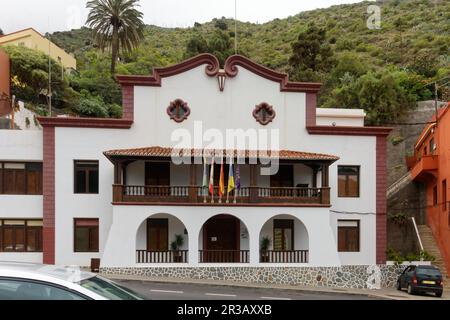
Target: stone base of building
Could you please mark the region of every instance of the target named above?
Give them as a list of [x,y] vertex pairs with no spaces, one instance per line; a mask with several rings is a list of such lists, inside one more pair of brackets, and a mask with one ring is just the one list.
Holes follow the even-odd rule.
[[320,287],[355,288],[361,289],[380,286],[383,288],[395,286],[399,275],[403,270],[405,266],[391,265],[384,265],[370,266],[355,265],[351,266],[331,267],[104,267],[100,269],[100,272],[106,275],[136,276],[154,278],[188,279],[218,281],[224,281],[244,283]]

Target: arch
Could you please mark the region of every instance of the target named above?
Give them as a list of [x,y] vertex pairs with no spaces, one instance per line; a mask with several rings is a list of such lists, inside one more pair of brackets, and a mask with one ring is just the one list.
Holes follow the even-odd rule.
[[200,255],[199,260],[200,263],[249,263],[250,249],[250,239],[247,225],[236,215],[226,213],[224,214],[218,214],[208,218],[202,225],[198,237],[198,246]]
[[261,254],[260,262],[271,263],[309,263],[309,235],[306,225],[296,216],[288,214],[279,214],[271,217],[263,224],[259,232],[259,242]]
[[157,213],[149,216],[138,225],[135,235],[136,263],[187,263],[189,243],[188,231],[183,221],[176,216],[166,213]]

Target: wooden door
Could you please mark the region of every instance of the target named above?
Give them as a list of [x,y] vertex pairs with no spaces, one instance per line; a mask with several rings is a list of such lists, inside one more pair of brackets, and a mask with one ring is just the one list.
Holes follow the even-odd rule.
[[169,248],[168,243],[168,219],[147,219],[147,251],[168,251]]
[[234,217],[224,216],[220,216],[211,219],[206,222],[203,231],[205,256],[204,257],[205,262],[236,262],[236,259],[239,259],[240,242],[239,237],[240,237],[239,230],[240,223],[238,219]]

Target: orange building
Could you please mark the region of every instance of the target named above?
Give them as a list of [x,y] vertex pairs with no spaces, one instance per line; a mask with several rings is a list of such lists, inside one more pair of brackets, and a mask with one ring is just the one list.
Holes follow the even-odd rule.
[[4,115],[9,113],[11,105],[9,101],[10,95],[10,61],[9,56],[5,52],[0,49],[0,117]]
[[446,265],[447,273],[450,274],[450,194],[449,190],[450,186],[450,111],[450,102],[447,107],[439,109],[437,122],[435,115],[424,129],[415,145],[414,156],[410,161],[411,174],[413,180],[422,182],[426,188],[426,209],[427,223],[430,227],[432,231]]

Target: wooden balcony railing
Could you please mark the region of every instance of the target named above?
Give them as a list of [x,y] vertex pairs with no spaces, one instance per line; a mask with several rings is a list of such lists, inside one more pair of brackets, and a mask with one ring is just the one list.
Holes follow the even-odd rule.
[[[135,186],[113,185],[113,203],[172,203],[201,204],[205,203],[210,204],[212,199],[207,190],[199,186]],[[318,188],[294,188],[279,187],[275,188],[269,187],[244,187],[239,190],[235,196],[235,191],[230,192],[229,203],[234,203],[235,199],[237,204],[271,204],[276,203],[280,204],[319,205],[330,205],[330,187]],[[226,194],[220,200],[217,186],[214,193],[213,202],[217,204],[221,202],[223,204],[227,204],[227,198]]]
[[136,250],[136,259],[137,263],[188,263],[188,250],[168,251],[158,251]]
[[249,263],[249,250],[199,250],[199,262],[202,263]]
[[268,250],[266,251],[261,251],[260,256],[260,262],[263,263],[308,263],[309,257],[309,250],[302,250],[280,251]]

